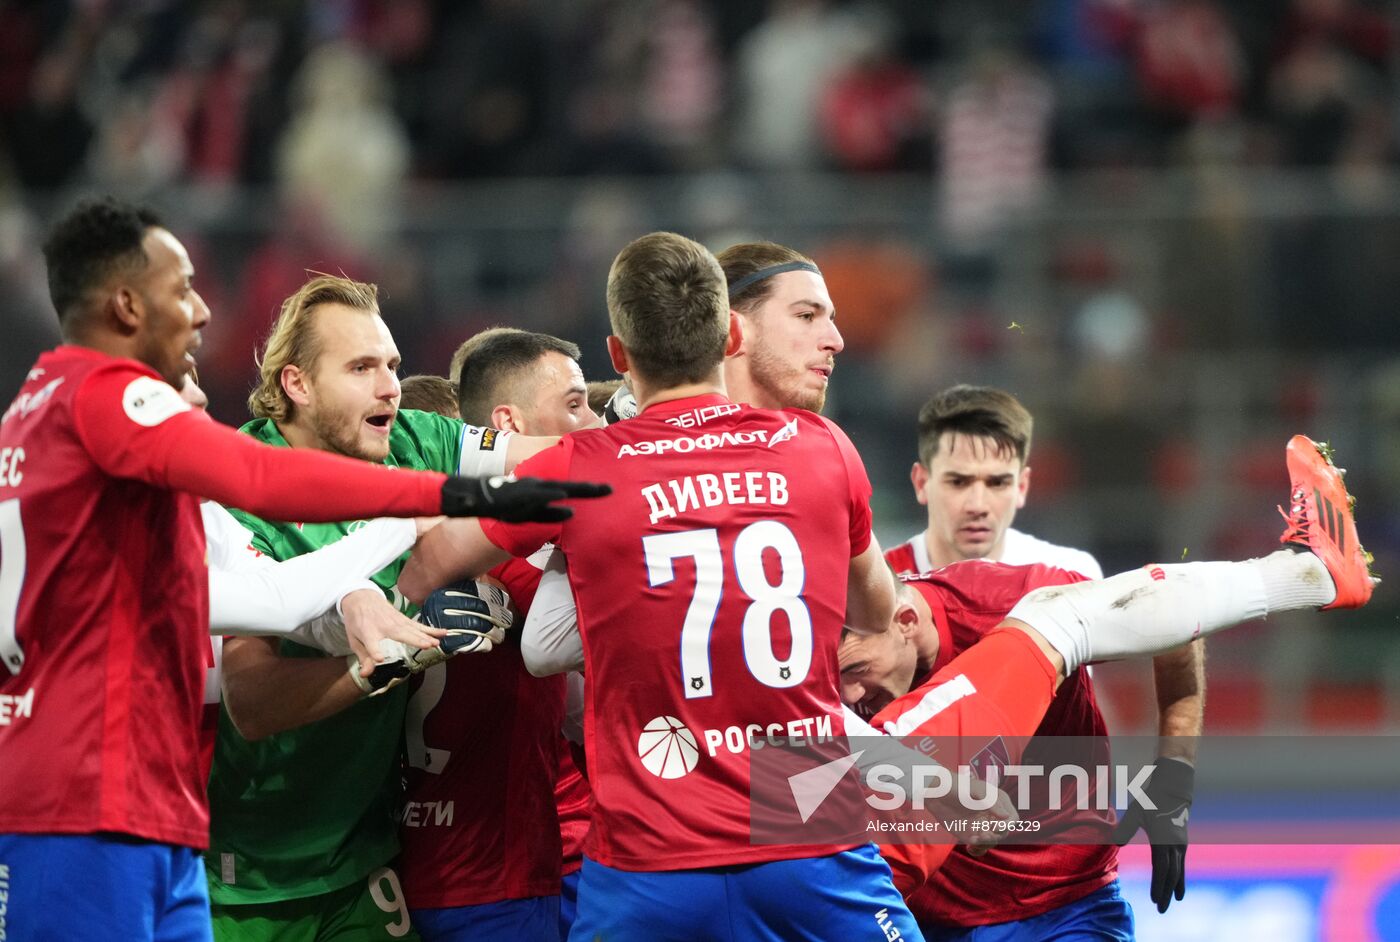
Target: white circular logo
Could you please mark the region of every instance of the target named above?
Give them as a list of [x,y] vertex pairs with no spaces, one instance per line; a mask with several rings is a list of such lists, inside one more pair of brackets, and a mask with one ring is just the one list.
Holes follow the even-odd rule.
[[187,411],[191,408],[172,387],[162,381],[151,377],[141,376],[131,381],[123,392],[123,406],[125,413],[131,420],[144,427],[153,427],[178,414]]
[[671,716],[660,716],[647,723],[638,740],[638,752],[642,763],[649,772],[663,779],[680,778],[694,770],[699,758],[699,752],[695,735],[678,719]]

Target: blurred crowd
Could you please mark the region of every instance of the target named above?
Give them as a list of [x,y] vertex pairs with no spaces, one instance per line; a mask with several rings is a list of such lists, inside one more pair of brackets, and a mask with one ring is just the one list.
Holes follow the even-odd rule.
[[365,189],[369,202],[341,210],[380,226],[392,181],[528,175],[639,174],[737,168],[938,171],[961,201],[955,224],[976,229],[995,179],[1008,200],[1022,198],[1046,171],[1228,159],[1245,165],[1323,167],[1355,172],[1394,160],[1393,28],[1386,5],[1366,0],[775,0],[198,0],[3,0],[0,14],[0,174],[26,188],[50,188],[83,181],[140,192],[175,182],[269,184],[314,190],[331,180]]

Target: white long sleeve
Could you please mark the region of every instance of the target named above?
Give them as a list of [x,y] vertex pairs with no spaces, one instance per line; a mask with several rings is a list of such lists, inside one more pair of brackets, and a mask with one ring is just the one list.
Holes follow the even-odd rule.
[[367,578],[405,553],[416,540],[416,528],[412,520],[387,518],[368,522],[363,528],[317,551],[279,562],[257,554],[251,547],[251,534],[221,507],[210,501],[201,505],[210,555],[210,631],[219,634],[291,634],[301,625],[333,609],[344,595],[361,588],[376,588]]
[[582,671],[584,666],[583,644],[578,626],[577,613],[563,554],[555,551],[546,565],[525,622],[521,637],[521,652],[525,665],[532,675],[540,677],[571,671]]

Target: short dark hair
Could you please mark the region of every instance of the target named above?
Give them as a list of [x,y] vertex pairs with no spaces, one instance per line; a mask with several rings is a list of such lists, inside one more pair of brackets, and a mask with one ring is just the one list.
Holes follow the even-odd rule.
[[431,412],[450,417],[457,417],[459,408],[457,385],[444,377],[428,374],[405,376],[401,381],[401,393],[400,408]]
[[729,302],[724,272],[715,257],[701,244],[672,232],[655,232],[630,242],[614,259],[607,280],[607,303],[612,331],[627,353],[632,369],[652,382],[667,388],[706,380],[722,364],[729,331]]
[[110,197],[81,202],[53,226],[42,248],[46,263],[50,296],[61,324],[66,324],[87,293],[100,285],[114,273],[122,270],[141,271],[149,261],[142,244],[148,230],[162,225],[158,216],[150,209],[126,203]]
[[461,418],[468,423],[489,427],[493,408],[520,394],[518,384],[546,353],[559,353],[577,362],[581,352],[576,344],[551,335],[496,326],[473,336],[459,347],[452,360],[451,375],[458,385],[458,401]]
[[961,434],[990,439],[1001,453],[1016,455],[1024,465],[1029,455],[1033,428],[1032,416],[1013,394],[1000,389],[959,384],[937,393],[921,408],[918,421],[919,460],[927,468],[938,452],[943,433]]

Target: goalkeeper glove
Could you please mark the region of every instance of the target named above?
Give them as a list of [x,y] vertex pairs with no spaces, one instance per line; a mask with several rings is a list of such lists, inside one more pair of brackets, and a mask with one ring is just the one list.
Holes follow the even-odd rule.
[[634,395],[624,382],[613,394],[604,406],[603,415],[605,424],[609,426],[621,421],[635,417],[638,413],[638,405]]
[[440,643],[444,658],[464,653],[488,653],[504,640],[505,633],[513,624],[514,617],[507,594],[495,585],[481,581],[466,580],[436,590],[425,599],[416,620],[430,626],[447,630],[448,634]]
[[442,488],[442,512],[449,516],[469,516],[499,519],[508,522],[560,522],[572,516],[573,509],[552,505],[554,501],[602,497],[611,493],[611,487],[605,484],[532,478],[515,479],[504,475],[478,478],[452,476],[445,481]]
[[514,619],[509,598],[503,590],[489,583],[466,580],[433,591],[424,602],[417,617],[418,622],[447,630],[447,635],[434,648],[422,649],[386,638],[379,641],[382,661],[376,664],[369,677],[361,676],[359,659],[353,654],[347,658],[350,674],[362,691],[371,696],[379,695],[403,682],[410,676],[459,654],[488,653],[503,640]]
[[1188,839],[1187,829],[1194,788],[1194,767],[1182,759],[1158,758],[1153,773],[1144,787],[1144,793],[1157,810],[1146,810],[1136,800],[1129,806],[1115,828],[1113,842],[1120,845],[1127,843],[1141,827],[1147,834],[1151,846],[1152,876],[1150,896],[1161,914],[1166,912],[1173,898],[1182,900],[1185,890],[1185,861]]

